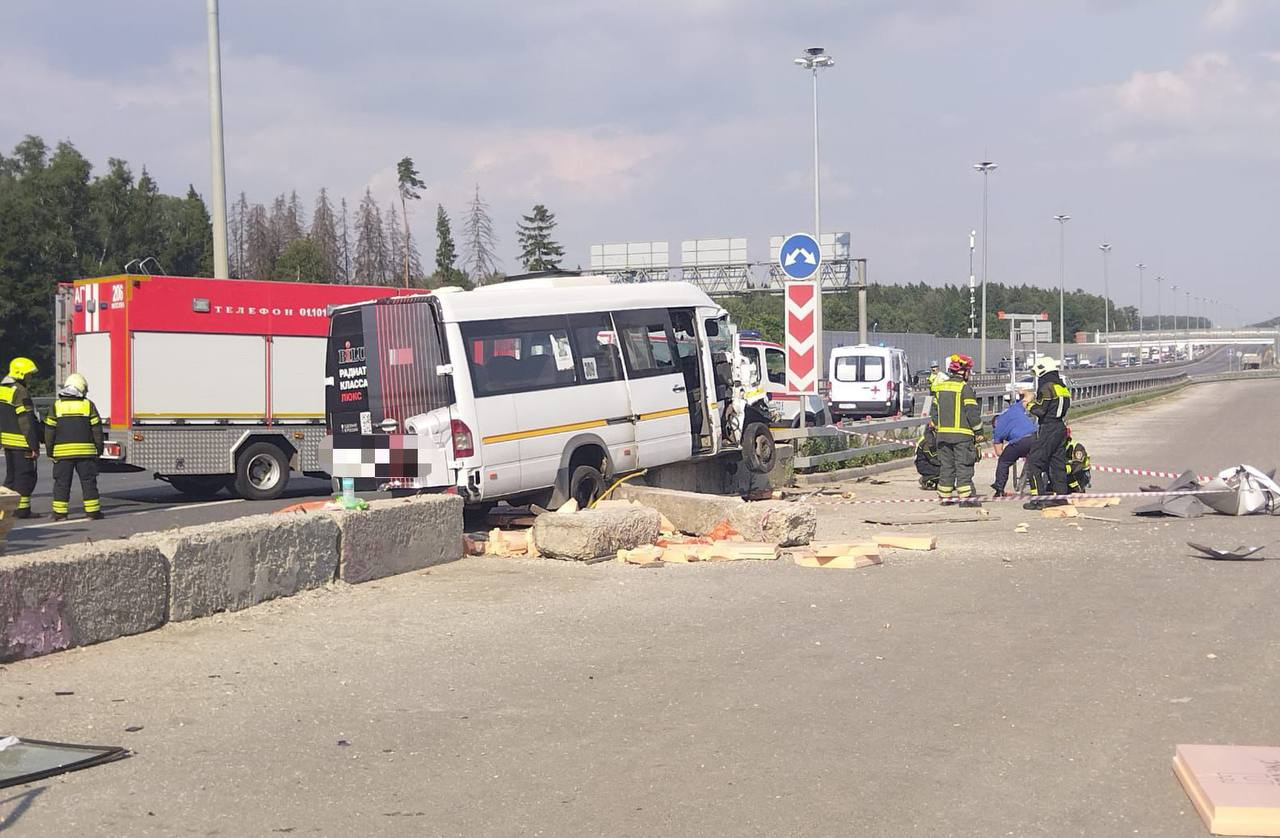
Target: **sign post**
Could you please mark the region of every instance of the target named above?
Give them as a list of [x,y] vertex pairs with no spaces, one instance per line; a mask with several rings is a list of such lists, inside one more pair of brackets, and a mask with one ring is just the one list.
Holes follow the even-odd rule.
[[[778,263],[787,278],[784,291],[785,307],[786,379],[788,393],[802,397],[817,396],[821,347],[820,283],[818,279],[822,256],[821,249],[815,236],[798,233],[787,237],[779,248]],[[802,403],[800,413],[801,428],[805,425],[806,405]]]

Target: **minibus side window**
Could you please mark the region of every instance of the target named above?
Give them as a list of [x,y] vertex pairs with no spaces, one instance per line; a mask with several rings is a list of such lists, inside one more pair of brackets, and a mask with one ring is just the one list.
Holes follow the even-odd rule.
[[574,348],[579,359],[581,384],[617,381],[622,378],[622,361],[618,338],[614,330],[612,321],[607,313],[571,314],[569,318]]
[[676,354],[667,311],[659,310],[647,311],[626,311],[616,313],[614,318],[619,330],[628,370],[633,377],[642,377],[673,374],[680,371],[674,359]]
[[571,386],[578,382],[577,366],[566,317],[560,315],[462,323],[463,338],[468,348],[467,356],[471,369],[474,392],[477,397]]

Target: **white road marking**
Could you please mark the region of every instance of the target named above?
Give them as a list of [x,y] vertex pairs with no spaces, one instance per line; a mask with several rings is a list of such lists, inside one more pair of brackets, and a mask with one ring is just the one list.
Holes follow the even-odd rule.
[[[171,507],[158,507],[129,512],[119,511],[116,514],[133,516],[158,512],[170,512],[187,508],[200,509],[229,504],[246,502],[241,497],[222,501],[186,505]],[[97,523],[79,513],[76,517],[72,517],[65,520],[15,527],[15,530],[25,530],[66,525],[76,523]],[[104,510],[105,513],[111,510]]]

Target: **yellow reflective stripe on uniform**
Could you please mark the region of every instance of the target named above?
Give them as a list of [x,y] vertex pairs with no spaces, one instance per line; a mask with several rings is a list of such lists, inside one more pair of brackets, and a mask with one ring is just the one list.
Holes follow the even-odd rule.
[[66,457],[97,457],[98,453],[96,445],[91,442],[87,443],[81,442],[68,442],[66,443],[56,443],[53,448],[52,453],[52,457],[56,459]]
[[64,416],[83,416],[87,417],[91,415],[90,402],[85,399],[58,399],[54,404],[54,414],[59,417]]
[[27,407],[23,404],[20,403],[14,406],[15,411],[18,415],[28,412]]
[[15,388],[8,385],[0,386],[0,402],[4,402],[12,404],[13,397],[15,393]]
[[6,447],[25,448],[29,447],[27,439],[21,434],[5,432],[0,432],[0,446]]
[[[938,383],[934,391],[938,410],[935,419],[935,427],[939,433],[953,433],[972,436],[975,431],[962,425],[963,405],[967,403],[977,404],[976,401],[965,397],[963,391],[967,383],[962,380],[949,379]],[[944,394],[953,397],[944,402]],[[950,415],[947,413],[950,406]]]

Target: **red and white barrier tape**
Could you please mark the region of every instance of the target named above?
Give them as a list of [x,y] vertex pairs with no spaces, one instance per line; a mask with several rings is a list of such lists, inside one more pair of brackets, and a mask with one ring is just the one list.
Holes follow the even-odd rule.
[[[1179,472],[1107,465],[1091,464],[1091,470],[1096,472],[1170,479],[1181,477],[1183,472]],[[867,433],[863,433],[831,425],[846,435],[858,435],[879,443],[902,445],[904,447],[912,447],[916,446],[916,441],[908,441]],[[996,459],[1000,456],[993,450],[989,449],[979,452],[980,459]],[[1215,478],[1208,475],[1196,475],[1196,479],[1203,483]]]
[[1213,494],[1210,490],[1185,490],[1181,491],[1138,492],[1109,492],[1079,493],[1060,495],[1009,495],[1002,497],[975,495],[965,498],[955,497],[944,499],[935,495],[930,497],[848,499],[840,502],[854,504],[890,504],[923,503],[954,505],[966,500],[987,503],[991,502],[1065,500],[1088,498],[1152,498],[1170,496]]

